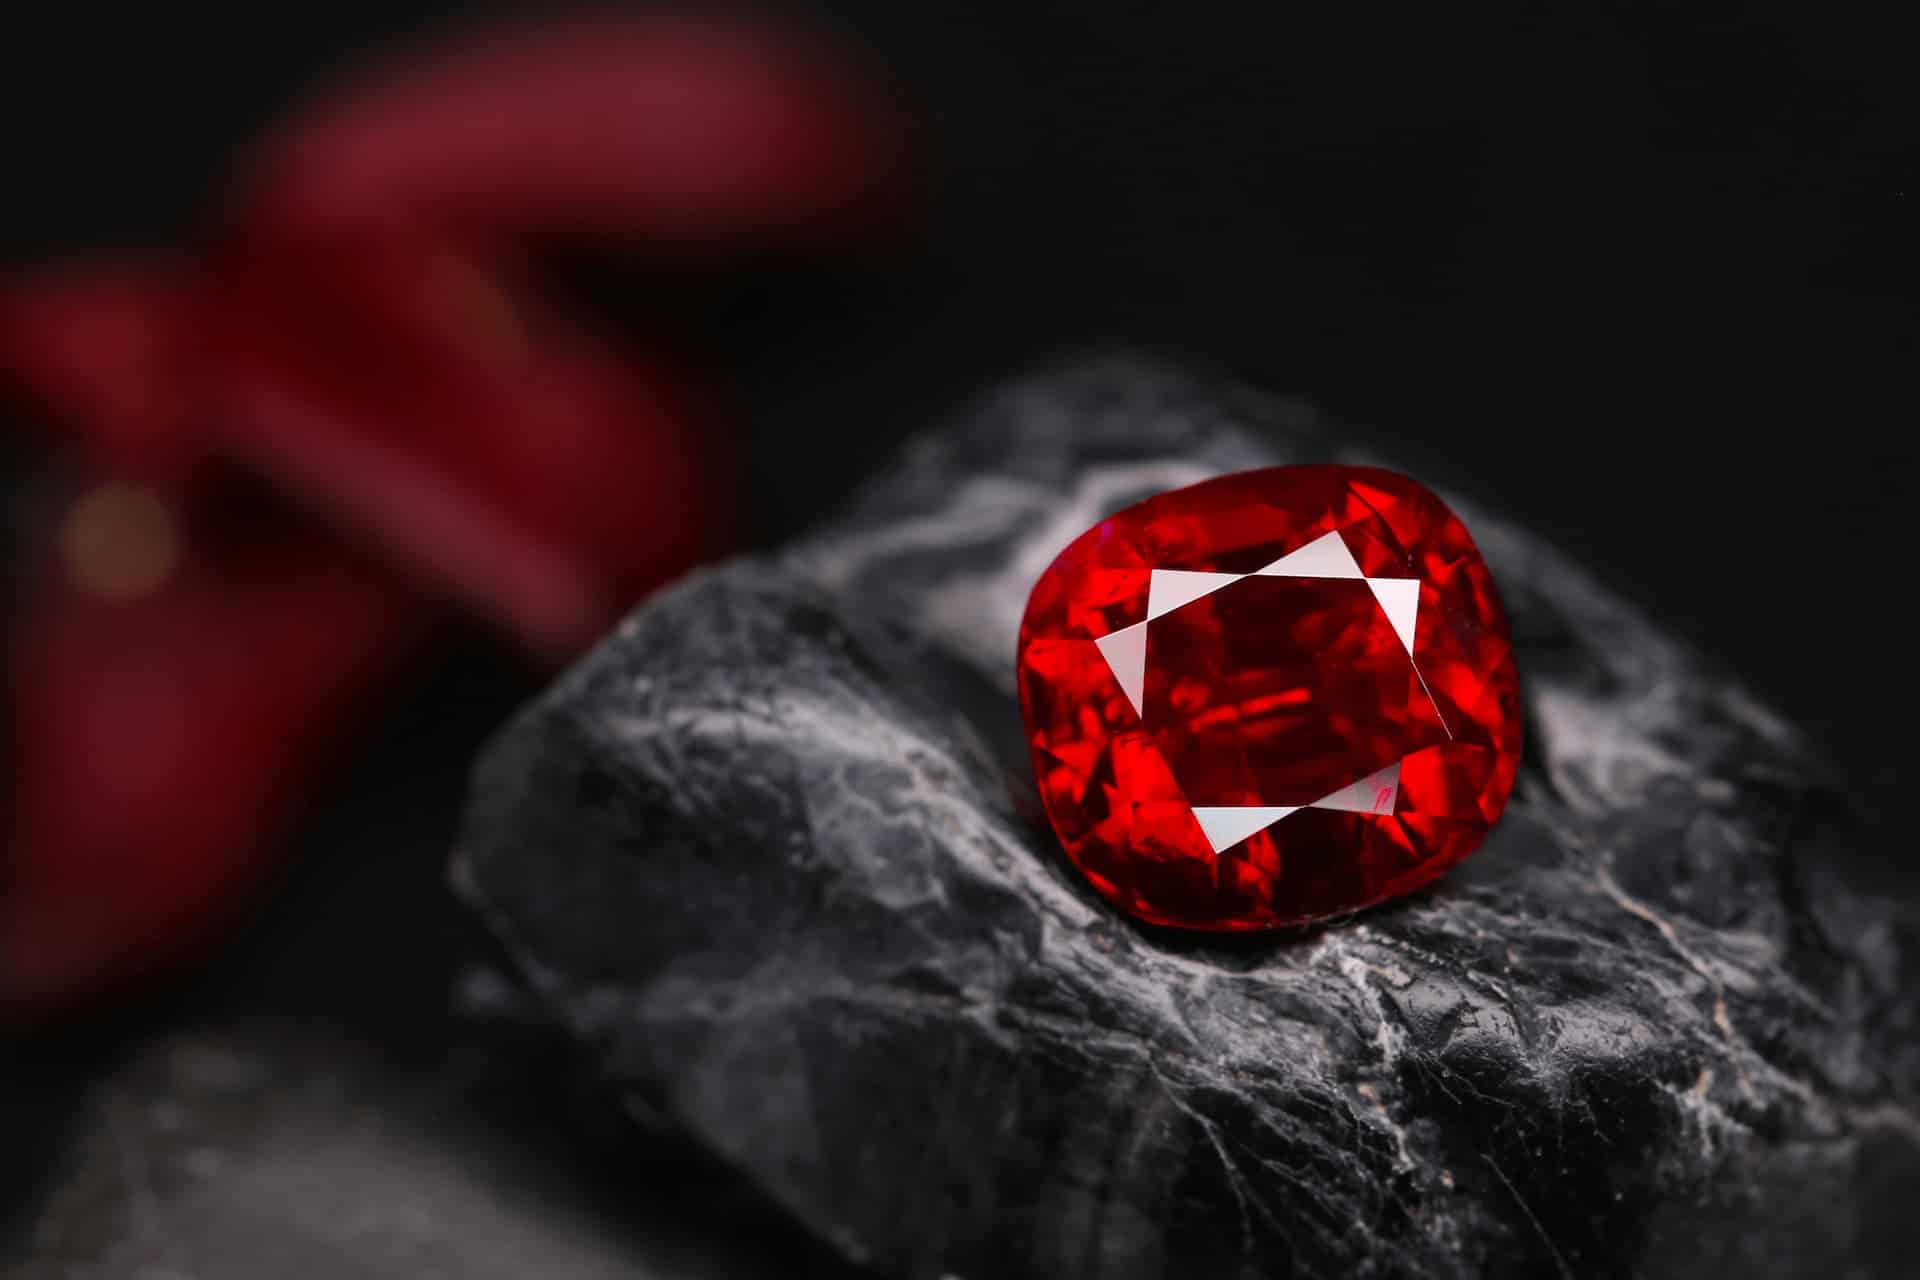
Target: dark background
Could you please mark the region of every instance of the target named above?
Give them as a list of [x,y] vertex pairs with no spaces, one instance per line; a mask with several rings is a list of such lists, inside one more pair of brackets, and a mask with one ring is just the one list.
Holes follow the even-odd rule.
[[[1920,85],[1906,40],[1821,7],[1787,2],[1536,6],[1135,4],[1109,0],[837,0],[787,9],[855,47],[919,120],[925,219],[912,241],[863,263],[660,282],[652,313],[672,313],[752,434],[757,537],[777,541],[820,515],[897,443],[993,377],[1089,347],[1130,344],[1308,399],[1409,470],[1531,523],[1743,676],[1817,738],[1872,810],[1895,794],[1910,647],[1913,361],[1920,282],[1911,250],[1920,195]],[[466,936],[438,884],[467,749],[531,685],[489,645],[458,636],[343,768],[299,843],[308,855],[235,953],[172,1003],[56,1051],[35,1048],[9,1114],[30,1158],[10,1161],[17,1202],[62,1145],[79,1083],[144,1032],[208,1010],[261,1009],[335,1019],[397,1059],[433,1060]],[[0,245],[11,267],[94,250],[179,243],[209,209],[237,149],[376,48],[468,20],[475,10],[394,3],[373,14],[332,6],[128,10],[36,5],[6,36],[0,107],[7,148]]]
[[[701,349],[735,390],[755,440],[762,536],[779,537],[814,516],[898,439],[994,375],[1104,341],[1168,352],[1313,401],[1424,474],[1518,513],[1716,653],[1813,729],[1854,773],[1891,782],[1882,721],[1909,642],[1890,615],[1908,564],[1904,520],[1912,486],[1920,83],[1901,34],[1816,6],[1779,2],[1525,6],[827,0],[784,10],[858,47],[920,120],[927,220],[915,243],[858,276],[754,277],[690,296]],[[5,251],[16,262],[93,247],[169,243],[192,231],[241,145],[375,50],[473,18],[474,8],[401,3],[366,12],[333,6],[96,11],[90,6],[42,6],[7,43]]]

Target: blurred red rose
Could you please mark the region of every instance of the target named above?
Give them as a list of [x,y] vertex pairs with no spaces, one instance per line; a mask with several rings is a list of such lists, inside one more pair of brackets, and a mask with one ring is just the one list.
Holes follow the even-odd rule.
[[0,1009],[17,1016],[60,1009],[176,963],[213,937],[252,900],[306,779],[444,607],[492,619],[543,663],[566,661],[649,589],[731,545],[737,497],[735,449],[692,383],[661,355],[607,330],[546,284],[538,266],[548,250],[602,248],[677,263],[750,255],[769,246],[850,244],[887,221],[898,186],[899,135],[894,115],[833,58],[792,34],[756,23],[661,16],[588,18],[494,29],[388,65],[270,137],[245,168],[203,247],[178,259],[58,269],[0,291],[0,388],[80,477],[61,517],[41,535],[7,650],[14,791],[0,885]]

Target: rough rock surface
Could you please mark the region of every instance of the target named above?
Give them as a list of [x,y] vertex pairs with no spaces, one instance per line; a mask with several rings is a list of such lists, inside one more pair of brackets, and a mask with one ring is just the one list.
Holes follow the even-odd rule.
[[[338,1030],[298,1019],[219,1018],[154,1037],[116,1059],[87,1089],[71,1133],[18,1234],[0,1232],[0,1278],[25,1280],[756,1280],[774,1274],[831,1274],[832,1256],[774,1220],[749,1189],[671,1147],[613,1150],[607,1117],[591,1106],[554,1105],[569,1079],[536,1037],[467,1013],[471,1029],[429,1063],[398,1065]],[[28,1154],[9,1145],[10,1162]]]
[[1792,731],[1576,566],[1494,515],[1456,503],[1503,585],[1527,686],[1530,752],[1512,807],[1482,851],[1426,894],[1302,936],[1222,944],[1132,927],[1080,885],[1034,813],[1011,684],[1014,635],[1027,588],[1060,546],[1105,511],[1212,473],[1281,461],[1366,460],[1300,410],[1118,360],[1020,383],[914,447],[837,525],[781,557],[704,572],[652,600],[500,736],[480,763],[455,880],[637,1119],[693,1137],[847,1255],[884,1271],[930,1276],[1807,1274],[1895,1272],[1920,1244],[1911,1191],[1920,1175],[1920,1044],[1913,912],[1846,889],[1833,866],[1857,837]]

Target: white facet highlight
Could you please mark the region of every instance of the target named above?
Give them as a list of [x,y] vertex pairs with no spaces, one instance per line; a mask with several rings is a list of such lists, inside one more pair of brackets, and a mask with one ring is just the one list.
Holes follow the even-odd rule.
[[1328,533],[1256,571],[1262,576],[1293,576],[1335,578],[1362,578],[1363,573],[1337,530]]
[[1361,813],[1392,814],[1396,803],[1401,761],[1391,765],[1332,793],[1313,803],[1310,807]]
[[1272,806],[1227,806],[1223,807],[1194,807],[1192,811],[1214,851],[1221,852],[1279,821],[1295,811],[1296,807]]
[[1246,575],[1180,570],[1166,570],[1154,569],[1150,575],[1148,606],[1148,619],[1158,617],[1229,584]]
[[1144,716],[1144,680],[1146,656],[1147,625],[1143,621],[1096,639],[1096,644],[1138,714]]
[[1276,823],[1303,807],[1361,813],[1392,814],[1396,808],[1401,762],[1396,762],[1305,806],[1241,806],[1193,807],[1192,811],[1215,852],[1221,852]]
[[1367,582],[1409,655],[1413,653],[1416,631],[1416,621],[1420,590],[1420,580],[1407,578],[1366,578]]

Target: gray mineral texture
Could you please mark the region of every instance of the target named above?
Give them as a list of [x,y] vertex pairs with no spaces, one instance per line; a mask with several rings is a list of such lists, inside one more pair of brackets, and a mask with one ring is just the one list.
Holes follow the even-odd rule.
[[845,1256],[891,1275],[985,1277],[1899,1274],[1920,1252],[1920,1030],[1913,909],[1848,891],[1835,868],[1859,839],[1793,730],[1574,564],[1494,513],[1456,502],[1503,587],[1526,684],[1530,753],[1509,812],[1480,852],[1425,894],[1304,935],[1226,943],[1135,928],[1081,884],[1034,813],[1012,682],[1016,625],[1030,585],[1062,545],[1105,512],[1217,472],[1297,460],[1382,461],[1332,435],[1302,408],[1208,387],[1140,362],[1105,361],[1017,384],[912,447],[838,522],[785,554],[700,573],[651,600],[497,738],[479,765],[455,879],[637,1124],[692,1139]]

